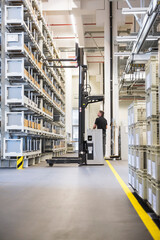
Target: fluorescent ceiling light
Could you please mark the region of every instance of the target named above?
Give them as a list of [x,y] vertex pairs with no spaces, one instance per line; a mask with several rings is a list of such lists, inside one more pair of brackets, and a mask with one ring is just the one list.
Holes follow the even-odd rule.
[[130,56],[131,53],[129,52],[116,52],[115,51],[114,56],[121,57]]
[[117,36],[116,39],[117,42],[127,42],[136,41],[137,37],[135,36]]
[[122,14],[134,14],[132,15],[139,14],[146,14],[148,12],[148,8],[123,8],[122,10]]

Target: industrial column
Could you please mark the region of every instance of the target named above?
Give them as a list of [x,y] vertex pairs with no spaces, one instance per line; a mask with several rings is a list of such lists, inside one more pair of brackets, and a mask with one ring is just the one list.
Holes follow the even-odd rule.
[[[113,115],[114,123],[113,121],[114,127],[114,141],[113,154],[117,156],[118,154],[119,156],[118,136],[119,138],[119,97],[118,80],[118,58],[113,56]],[[117,24],[118,20],[117,17],[117,7],[116,2],[113,2],[113,38],[117,36]],[[117,52],[117,45],[116,47],[113,43],[113,52]]]
[[104,34],[104,55],[105,61],[104,65],[105,81],[104,87],[105,89],[105,103],[104,107],[105,117],[106,118],[108,122],[108,126],[106,140],[106,157],[109,157],[111,153],[111,138],[110,127],[111,119],[110,112],[111,114],[110,107],[111,100],[110,97],[111,97],[110,90],[110,51],[110,10],[109,1],[107,0],[105,0],[105,15]]

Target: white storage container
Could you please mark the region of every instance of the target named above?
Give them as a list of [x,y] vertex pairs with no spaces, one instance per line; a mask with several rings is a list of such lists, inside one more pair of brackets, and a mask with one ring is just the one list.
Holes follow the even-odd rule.
[[138,123],[135,125],[134,136],[135,137],[134,142],[136,146],[141,146],[146,145],[146,124],[145,122],[143,123]]
[[11,104],[22,104],[23,106],[24,102],[24,85],[19,85],[21,86],[17,85],[15,86],[9,85],[8,84],[5,88],[5,103],[6,105]]
[[155,145],[159,145],[159,124],[157,120],[153,120],[153,119],[147,122],[147,145],[150,146]]
[[130,166],[129,168],[128,177],[128,181],[131,186],[132,183],[132,170]]
[[4,158],[8,157],[12,156],[10,157],[24,156],[22,155],[23,145],[23,139],[4,139],[4,147],[5,145],[4,152]]
[[151,175],[151,178],[157,182],[160,182],[160,149],[156,148],[153,148],[147,151],[147,172],[150,177]]
[[15,130],[15,131],[19,130],[24,131],[24,113],[23,111],[21,112],[6,112],[5,118],[6,116],[5,127],[5,131],[11,130]]
[[136,172],[133,168],[132,170],[131,182],[131,186],[132,186],[134,190],[136,187],[136,175],[137,177]]
[[22,32],[20,33],[6,33],[6,44],[5,48],[6,52],[9,51],[23,51],[24,49],[24,33]]
[[134,168],[136,168],[136,149],[132,149],[131,152],[131,166]]
[[160,216],[160,185],[156,184],[152,182],[152,208],[155,213],[159,216]]
[[145,121],[146,117],[146,108],[145,101],[138,101],[134,102],[129,106],[128,111],[128,124],[129,126],[134,124],[140,121]]
[[152,90],[148,92],[147,91],[146,98],[146,117],[149,118],[154,117],[152,116],[157,116],[158,112],[158,90]]
[[138,174],[138,194],[142,199],[146,200],[147,198],[147,179],[146,175],[142,174]]
[[129,148],[128,151],[128,163],[130,167],[132,163],[132,149]]
[[129,146],[134,145],[135,142],[133,141],[135,140],[134,133],[134,128],[132,127],[131,126],[128,130],[128,145],[131,145]]
[[141,170],[147,169],[146,156],[146,149],[144,148],[140,149],[142,148],[138,148],[136,151],[136,169]]
[[160,152],[153,152],[151,158],[151,165],[152,173],[151,171],[152,175],[151,173],[152,178],[159,182],[160,180]]
[[148,177],[147,180],[147,200],[150,205],[152,205],[152,183],[150,179]]
[[149,150],[147,150],[147,173],[151,178],[152,170],[152,166],[151,155],[151,151]]
[[24,12],[23,5],[19,6],[5,6],[5,22],[6,26],[8,24],[21,24],[19,25],[23,24]]
[[138,173],[136,171],[136,191],[138,194]]
[[149,88],[150,89],[154,87],[157,87],[158,85],[158,64],[157,57],[151,57],[149,61],[147,62],[146,67],[146,85],[145,83],[146,88],[145,86],[146,92]]
[[6,70],[5,74],[6,78],[11,77],[19,77],[23,78],[24,76],[24,60],[23,58],[21,59],[6,59],[6,67],[5,72]]

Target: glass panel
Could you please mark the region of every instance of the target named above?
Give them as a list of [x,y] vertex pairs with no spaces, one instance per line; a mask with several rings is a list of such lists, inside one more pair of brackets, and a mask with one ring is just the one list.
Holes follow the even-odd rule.
[[78,109],[73,109],[72,112],[72,125],[78,125]]
[[78,126],[73,126],[73,141],[77,141],[78,139]]

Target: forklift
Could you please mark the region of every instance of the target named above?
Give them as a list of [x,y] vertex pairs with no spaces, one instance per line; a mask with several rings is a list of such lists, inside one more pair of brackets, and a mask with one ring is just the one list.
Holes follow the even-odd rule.
[[77,66],[52,66],[50,67],[57,68],[79,68],[79,133],[78,140],[79,144],[78,151],[78,157],[54,157],[51,159],[47,159],[46,161],[49,165],[51,167],[55,164],[71,164],[76,163],[80,165],[95,164],[104,164],[103,151],[102,131],[101,129],[91,130],[91,129],[87,131],[87,142],[85,139],[85,110],[88,105],[89,104],[104,101],[104,96],[102,95],[91,96],[87,90],[91,87],[87,84],[87,65],[84,65],[84,49],[80,47],[76,43],[76,48],[75,53],[76,57],[73,59],[50,59],[51,62],[58,61],[60,62],[73,61],[77,62]]

